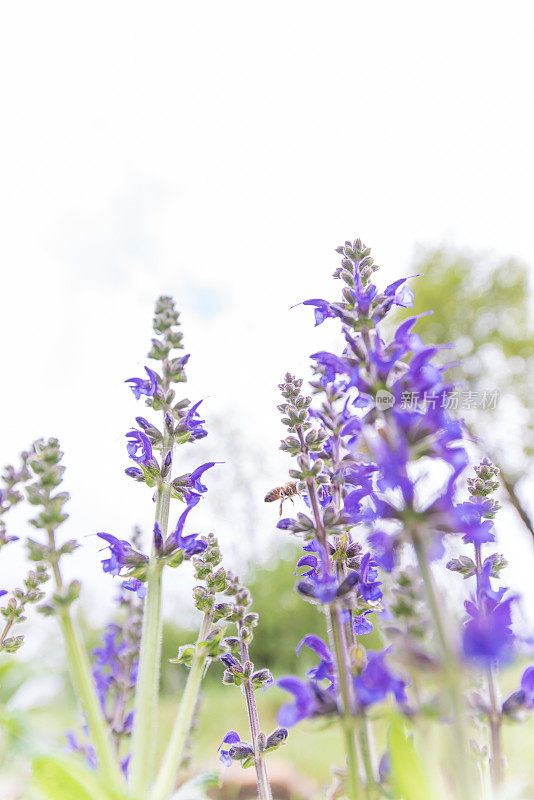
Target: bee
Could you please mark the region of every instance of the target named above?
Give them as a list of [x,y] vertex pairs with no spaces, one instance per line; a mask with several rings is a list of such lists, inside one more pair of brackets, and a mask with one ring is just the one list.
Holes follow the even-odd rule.
[[264,499],[267,502],[272,502],[280,499],[280,508],[279,515],[282,516],[282,509],[284,500],[289,499],[294,503],[293,497],[299,494],[297,486],[297,482],[289,482],[282,486],[276,487],[267,493]]

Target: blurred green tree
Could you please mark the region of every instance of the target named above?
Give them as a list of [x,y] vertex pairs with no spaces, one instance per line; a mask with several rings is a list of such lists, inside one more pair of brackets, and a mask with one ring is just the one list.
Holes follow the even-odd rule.
[[465,418],[471,432],[482,448],[501,469],[501,478],[510,500],[530,533],[534,536],[532,512],[523,498],[524,479],[532,465],[534,450],[534,339],[527,266],[513,259],[497,260],[448,248],[422,250],[416,257],[414,273],[423,273],[414,288],[416,300],[413,314],[432,309],[434,313],[419,320],[416,331],[429,343],[454,342],[454,349],[445,351],[447,361],[458,359],[462,362],[449,374],[461,382],[459,414]]

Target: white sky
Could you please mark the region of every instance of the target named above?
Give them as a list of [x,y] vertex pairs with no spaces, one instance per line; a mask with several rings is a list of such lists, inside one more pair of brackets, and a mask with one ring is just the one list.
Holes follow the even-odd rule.
[[[408,274],[416,246],[449,243],[479,251],[516,256],[534,265],[532,49],[533,8],[531,2],[287,2],[49,2],[4,3],[0,11],[0,262],[1,464],[39,435],[58,435],[65,449],[72,518],[67,533],[82,537],[103,529],[125,537],[136,520],[149,526],[153,510],[146,494],[121,474],[126,464],[123,435],[141,409],[121,381],[141,372],[148,344],[154,297],[172,293],[183,311],[192,400],[206,397],[206,415],[240,431],[238,436],[212,435],[187,465],[211,458],[227,461],[214,515],[207,499],[195,518],[207,529],[220,516],[223,540],[254,541],[253,553],[265,553],[279,541],[272,528],[276,510],[263,504],[264,491],[284,479],[286,462],[276,451],[281,433],[275,386],[287,369],[303,373],[308,355],[331,342],[326,326],[313,330],[311,310],[288,308],[305,297],[332,296],[338,287],[329,278],[338,260],[332,249],[346,238],[362,236],[383,268],[383,282]],[[516,558],[510,573],[517,584],[531,574],[532,549],[510,513],[502,513],[502,548]],[[85,598],[95,588],[110,589],[97,567],[96,539],[89,538],[71,568],[85,575]],[[238,468],[251,478],[246,510],[227,492],[235,525],[224,510],[224,486],[230,487]],[[214,488],[219,480],[213,470],[207,481]],[[257,519],[252,536],[247,518]]]

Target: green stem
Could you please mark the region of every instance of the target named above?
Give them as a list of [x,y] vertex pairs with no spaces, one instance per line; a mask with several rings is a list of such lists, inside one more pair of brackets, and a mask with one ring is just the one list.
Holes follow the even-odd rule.
[[[65,644],[68,667],[77,696],[86,715],[90,739],[97,757],[98,769],[105,782],[120,792],[124,787],[124,779],[117,761],[114,757],[114,752],[111,735],[96,693],[89,660],[81,636],[75,623],[71,618],[69,609],[65,608],[58,616]],[[55,585],[58,591],[62,588],[63,583],[57,559],[53,558],[51,562]],[[52,528],[47,531],[51,553],[55,555],[55,534]]]
[[132,756],[130,780],[133,793],[140,798],[144,797],[154,769],[157,740],[157,715],[162,636],[161,597],[162,566],[153,558],[150,563],[147,585],[147,592],[144,609],[139,664],[139,672],[135,700],[135,723],[132,741]]
[[442,610],[436,594],[429,563],[427,559],[423,543],[417,531],[411,531],[411,537],[423,581],[427,598],[434,621],[443,656],[443,672],[449,695],[452,711],[454,727],[454,740],[459,782],[459,800],[472,800],[470,772],[468,734],[461,693],[461,683],[459,679],[460,672],[458,663],[449,641],[442,615]]
[[375,798],[377,790],[377,785],[375,777],[374,754],[371,749],[371,744],[372,740],[369,728],[369,720],[362,714],[358,721],[358,731],[361,754],[366,778],[366,793],[368,798]]
[[213,615],[211,611],[206,613],[198,636],[195,654],[188,676],[175,721],[171,736],[149,800],[167,800],[174,788],[177,776],[183,757],[184,751],[189,735],[204,673],[207,657],[200,647],[201,642],[205,641],[210,632]]
[[487,674],[491,709],[488,715],[488,719],[491,737],[490,754],[490,771],[492,784],[494,789],[498,788],[502,782],[503,778],[503,769],[504,765],[503,761],[501,739],[501,734],[502,716],[498,706],[497,697],[497,690],[494,667],[489,667]]
[[[162,565],[153,554],[149,565],[147,581],[147,592],[144,608],[139,663],[139,671],[136,689],[134,727],[132,739],[132,755],[130,771],[130,780],[133,794],[143,799],[154,771],[157,743],[157,725],[162,633],[161,599],[162,577]],[[171,486],[171,470],[159,486],[155,519],[165,540],[167,536]],[[161,459],[163,464],[168,453],[173,451],[174,438],[166,431],[163,439]]]
[[6,623],[6,624],[0,636],[0,647],[3,645],[4,641],[12,626],[15,620],[11,619]]
[[342,720],[342,726],[343,734],[347,756],[347,780],[346,791],[347,797],[351,800],[355,800],[359,797],[360,781],[358,771],[357,755],[355,747],[354,728],[353,721],[345,717]]
[[70,616],[67,609],[60,614],[60,623],[66,647],[67,661],[75,689],[86,714],[90,738],[96,753],[99,772],[106,783],[118,791],[124,790],[124,779],[114,755],[112,740],[97,697],[95,693],[89,660],[77,627]]

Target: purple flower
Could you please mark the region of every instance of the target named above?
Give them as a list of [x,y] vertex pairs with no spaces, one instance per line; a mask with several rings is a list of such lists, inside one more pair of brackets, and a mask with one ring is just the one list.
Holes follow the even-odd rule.
[[225,766],[230,766],[232,763],[232,759],[229,754],[230,748],[224,748],[224,745],[231,745],[239,743],[241,741],[239,735],[234,731],[229,731],[224,737],[220,746],[217,752],[221,753],[220,754],[219,759]]
[[496,541],[493,529],[493,523],[488,519],[481,519],[487,506],[478,502],[471,500],[457,505],[456,508],[459,520],[459,530],[464,531],[463,541],[466,543],[472,543],[479,546],[482,544]]
[[125,469],[125,474],[133,478],[138,481],[144,481],[144,475],[142,470],[136,467],[129,467]]
[[465,607],[470,619],[465,623],[462,638],[462,646],[464,657],[469,661],[481,662],[487,665],[505,661],[510,658],[514,642],[514,637],[511,627],[511,603],[517,598],[513,596],[502,599],[507,590],[504,586],[496,591],[492,590],[490,580],[492,565],[492,560],[488,559],[478,577],[478,582],[476,598],[465,602]]
[[367,540],[373,550],[374,558],[380,567],[387,572],[391,572],[395,566],[396,562],[396,552],[398,545],[398,541],[397,537],[388,534],[382,531],[375,531],[369,535]]
[[333,317],[337,315],[331,304],[321,299],[311,299],[309,300],[303,301],[302,305],[309,305],[315,307],[314,314],[315,312],[315,326],[317,326],[323,322],[325,318]]
[[313,359],[319,364],[325,368],[324,384],[334,382],[337,374],[351,374],[351,367],[345,363],[345,361],[337,356],[328,352],[317,352],[309,357]]
[[138,378],[131,378],[124,381],[132,385],[130,387],[136,399],[140,398],[141,394],[148,396],[154,396],[157,389],[157,376],[153,371],[146,367],[145,370],[148,375],[149,381]]
[[306,579],[298,582],[295,589],[306,598],[325,604],[331,603],[337,599],[346,595],[357,585],[360,579],[358,572],[354,571],[349,573],[343,580],[327,572],[309,571],[306,575]]
[[521,689],[525,695],[525,703],[527,707],[531,709],[534,708],[534,666],[529,666],[524,672],[521,679]]
[[375,298],[377,294],[377,289],[375,285],[370,283],[364,289],[359,272],[355,272],[355,287],[350,290],[360,315],[365,317],[367,316],[372,302]]
[[154,544],[156,551],[161,551],[163,547],[163,539],[162,532],[160,526],[156,520],[154,525],[153,536]]
[[392,692],[398,704],[403,705],[407,702],[405,690],[406,682],[391,673],[384,662],[390,648],[378,653],[368,651],[368,662],[362,673],[353,679],[353,683],[358,703],[365,708],[385,699],[388,693]]
[[279,710],[277,717],[278,724],[287,728],[292,726],[305,718],[335,713],[337,709],[336,695],[332,687],[322,688],[312,681],[305,682],[291,675],[280,677],[276,683],[282,689],[294,695],[294,702],[283,705]]
[[119,539],[108,533],[100,532],[96,535],[106,541],[110,551],[110,558],[102,560],[103,571],[118,576],[123,568],[137,568],[148,563],[148,557],[142,554],[133,549],[129,542]]
[[147,591],[146,586],[143,582],[134,578],[130,578],[123,581],[121,587],[125,589],[136,593],[139,599],[145,599]]
[[[413,307],[414,303],[414,295],[412,290],[404,285],[409,278],[403,278],[405,279],[400,279],[389,285],[388,285],[384,291],[384,295],[391,299],[392,303],[401,307]],[[409,276],[412,277],[420,277],[418,276]]]
[[191,432],[191,435],[189,441],[194,441],[207,436],[207,431],[202,427],[206,420],[201,419],[197,411],[198,407],[204,400],[200,400],[193,406],[189,410],[185,418],[184,424],[186,429]]
[[370,554],[368,553],[363,556],[360,567],[360,574],[359,589],[361,597],[368,602],[377,602],[381,600],[383,595],[380,586],[382,585],[381,581],[377,580],[378,576],[378,571],[375,566]]
[[207,547],[207,542],[201,539],[197,539],[199,534],[192,534],[185,536],[182,534],[187,516],[194,506],[196,506],[200,499],[199,495],[192,495],[186,508],[179,518],[175,530],[170,535],[168,540],[173,544],[175,548],[182,550],[187,557],[204,552]]
[[207,492],[207,488],[200,480],[204,472],[216,465],[224,462],[208,462],[196,468],[196,469],[188,475],[188,479],[190,490],[185,496],[186,502],[189,502],[194,495],[194,493],[201,494]]
[[354,616],[353,621],[353,629],[356,636],[370,634],[373,630],[373,625],[370,621],[366,619],[366,616],[372,613],[372,609],[365,611],[360,615]]
[[127,451],[130,458],[137,462],[146,466],[152,458],[152,447],[149,439],[144,433],[133,428],[129,433],[126,434],[126,438],[129,440],[127,444]]
[[[67,746],[66,748],[68,752],[77,752],[84,756],[89,767],[94,771],[97,767],[97,759],[95,750],[90,743],[84,743],[78,740],[73,731],[68,731],[66,734]],[[88,736],[88,731],[86,727],[84,727],[84,733]]]
[[318,566],[317,555],[310,554],[300,558],[297,563],[296,567],[293,574],[296,576],[299,568],[303,566],[310,567],[300,575],[304,577],[311,575],[315,575],[317,571],[317,564]]
[[308,672],[307,676],[312,679],[318,681],[328,679],[332,684],[334,680],[333,665],[333,658],[330,650],[319,636],[308,634],[298,644],[296,650],[296,655],[299,656],[303,645],[306,646],[315,652],[320,658],[319,664]]
[[0,597],[5,595],[9,592],[7,590],[3,589],[1,590],[0,591]]

